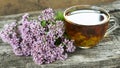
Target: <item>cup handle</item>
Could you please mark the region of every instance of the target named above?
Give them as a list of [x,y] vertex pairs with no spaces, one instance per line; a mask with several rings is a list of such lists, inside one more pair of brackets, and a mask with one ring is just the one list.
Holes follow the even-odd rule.
[[106,36],[109,35],[112,31],[116,30],[119,26],[119,22],[117,18],[113,17],[110,17],[110,22],[114,22],[114,25],[109,28],[106,32],[104,36],[104,37],[108,37]]
[[108,13],[111,13],[120,12],[120,8],[116,8],[118,9],[114,9],[108,10]]

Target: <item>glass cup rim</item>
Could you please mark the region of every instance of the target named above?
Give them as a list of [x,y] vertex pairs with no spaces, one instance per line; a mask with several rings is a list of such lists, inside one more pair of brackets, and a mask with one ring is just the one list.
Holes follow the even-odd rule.
[[[71,21],[67,20],[66,16],[65,16],[67,11],[73,8],[79,7],[83,7],[81,6],[85,7],[89,7],[89,8],[94,10],[95,9],[99,9],[97,10],[102,11],[107,14],[108,17],[107,18],[105,21],[102,21],[103,23],[92,25],[85,25],[83,26],[90,26],[101,25],[106,23],[109,22],[110,18],[110,16],[109,12],[106,12],[108,11],[103,8],[97,6],[91,5],[77,5],[69,7],[66,9],[65,10],[63,13],[63,15],[65,19],[69,24]],[[84,24],[71,23],[71,24],[78,25],[82,25]]]

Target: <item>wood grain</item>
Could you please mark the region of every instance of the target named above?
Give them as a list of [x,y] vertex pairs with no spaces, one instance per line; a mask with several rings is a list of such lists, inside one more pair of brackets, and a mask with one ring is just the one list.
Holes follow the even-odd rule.
[[35,11],[44,9],[49,7],[57,9],[60,8],[65,8],[73,5],[80,4],[93,4],[91,5],[100,4],[105,4],[109,3],[113,1],[116,1],[114,0],[93,0],[95,1],[91,0],[58,0],[60,1],[56,0],[0,0],[0,15],[5,15],[14,14],[30,11]]

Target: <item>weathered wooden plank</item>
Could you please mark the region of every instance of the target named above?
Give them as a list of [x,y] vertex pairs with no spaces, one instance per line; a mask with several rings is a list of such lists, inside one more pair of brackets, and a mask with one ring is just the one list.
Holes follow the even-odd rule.
[[71,0],[58,0],[60,1],[54,0],[11,0],[13,1],[9,0],[0,0],[0,15],[14,14],[22,12],[31,11],[41,10],[48,7],[59,9],[57,8],[65,8],[73,5],[80,4],[93,4],[91,5],[95,4],[108,3],[115,1],[113,0],[93,0],[95,1],[89,0],[73,0],[75,1]]

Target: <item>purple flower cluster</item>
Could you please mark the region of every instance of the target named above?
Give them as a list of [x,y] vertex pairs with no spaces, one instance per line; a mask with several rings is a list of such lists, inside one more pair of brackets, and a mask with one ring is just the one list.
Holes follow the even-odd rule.
[[14,21],[13,23],[9,24],[6,24],[0,34],[0,38],[1,37],[3,41],[8,43],[12,46],[13,50],[16,55],[22,55],[23,54],[21,48],[20,43],[19,45],[20,41],[20,38],[17,33],[17,27],[16,29],[17,25]]
[[[14,23],[5,25],[3,29],[0,33],[0,37],[1,37],[3,41],[8,43],[12,46],[13,50],[14,53],[19,56],[32,56],[35,63],[39,64],[50,63],[57,60],[64,60],[66,59],[68,55],[67,52],[74,52],[75,50],[75,46],[73,44],[74,41],[72,40],[70,40],[65,37],[64,36],[64,25],[63,21],[57,20],[55,20],[55,15],[54,11],[50,8],[46,9],[45,9],[38,18],[38,20],[35,19],[29,20],[29,14],[25,14],[22,18],[22,20],[18,23],[12,22]],[[44,20],[44,27],[42,24]]]

